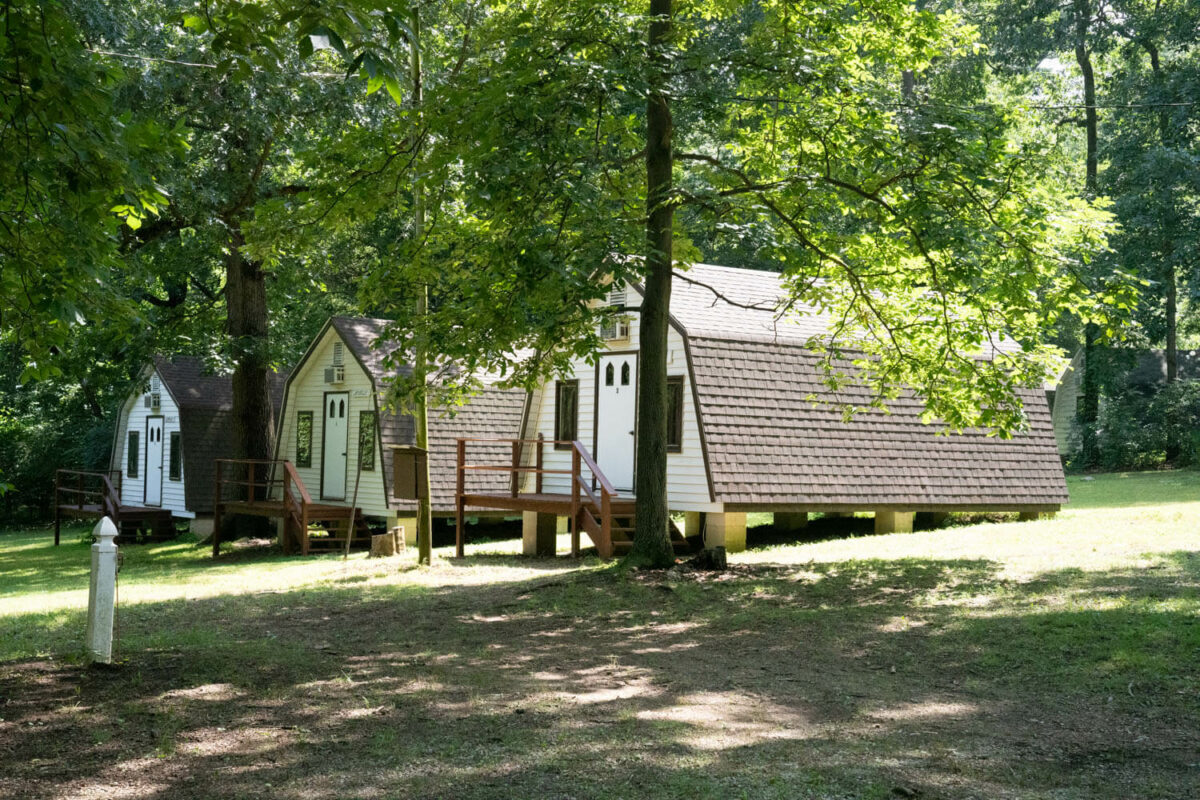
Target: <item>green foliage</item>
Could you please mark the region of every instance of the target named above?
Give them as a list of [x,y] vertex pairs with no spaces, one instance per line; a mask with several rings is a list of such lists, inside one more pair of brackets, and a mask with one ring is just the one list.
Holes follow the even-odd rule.
[[1169,466],[1186,467],[1200,465],[1200,382],[1184,381],[1166,385],[1153,392],[1129,389],[1109,397],[1102,408],[1099,436],[1101,465],[1105,470],[1140,469],[1157,469]]
[[109,319],[129,320],[133,312],[123,293],[116,289],[111,271],[118,265],[120,240],[166,206],[167,190],[157,181],[154,168],[164,154],[176,151],[181,132],[170,120],[153,117],[141,109],[124,109],[116,101],[117,90],[126,75],[120,67],[86,49],[79,26],[60,2],[9,3],[0,17],[0,74],[6,89],[0,93],[0,137],[6,157],[0,162],[0,336],[6,342],[18,342],[28,355],[22,374],[24,379],[45,378],[61,373],[53,357],[81,326]]

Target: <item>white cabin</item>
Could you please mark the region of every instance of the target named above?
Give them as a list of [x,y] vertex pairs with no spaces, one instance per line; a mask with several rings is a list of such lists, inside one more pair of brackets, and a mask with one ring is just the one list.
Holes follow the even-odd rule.
[[[212,375],[199,358],[182,356],[170,359],[158,357],[141,372],[118,412],[109,470],[119,473],[122,504],[169,510],[173,518],[193,520],[193,528],[207,533],[213,511],[214,459],[234,457],[231,423],[232,389],[230,376]],[[271,384],[273,410],[277,415],[285,376],[273,372]]]

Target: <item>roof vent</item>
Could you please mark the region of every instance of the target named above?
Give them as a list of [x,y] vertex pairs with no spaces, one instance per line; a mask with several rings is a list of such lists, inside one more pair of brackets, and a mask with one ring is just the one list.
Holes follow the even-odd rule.
[[608,294],[608,305],[616,307],[624,307],[626,303],[626,292],[624,288],[612,289]]

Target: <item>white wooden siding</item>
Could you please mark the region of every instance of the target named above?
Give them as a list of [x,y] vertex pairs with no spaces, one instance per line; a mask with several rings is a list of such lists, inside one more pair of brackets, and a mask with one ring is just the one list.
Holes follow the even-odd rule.
[[[333,344],[342,341],[336,329],[330,326],[309,356],[297,369],[290,382],[281,417],[277,450],[278,457],[296,463],[297,419],[298,412],[313,412],[312,462],[310,467],[296,467],[314,501],[350,507],[354,498],[356,479],[358,483],[357,505],[366,516],[387,517],[388,509],[383,482],[384,465],[378,433],[375,437],[375,470],[358,472],[360,411],[377,411],[375,394],[370,378],[352,354],[349,345],[344,348],[345,382],[331,386],[324,383],[324,369],[333,364]],[[349,394],[349,410],[346,494],[344,500],[325,500],[320,497],[323,450],[324,396],[326,392],[345,392]]]
[[[122,482],[120,493],[123,505],[143,506],[145,496],[145,480],[148,472],[146,462],[146,417],[160,415],[164,418],[162,480],[162,508],[170,510],[175,517],[194,518],[195,514],[186,507],[182,453],[180,461],[180,480],[174,481],[169,478],[171,433],[180,433],[179,411],[165,383],[161,381],[161,407],[156,411],[146,408],[144,402],[145,388],[156,373],[151,368],[126,400],[119,414],[114,450],[111,461],[111,469],[120,471]],[[132,479],[126,474],[130,430],[139,433],[138,456],[138,476]]]
[[[683,338],[677,330],[670,328],[668,336],[668,375],[684,377],[684,393],[683,440],[681,453],[668,453],[668,502],[671,511],[720,511],[721,505],[711,501],[687,359]],[[574,362],[572,378],[579,380],[579,416],[578,437],[593,455],[595,439],[596,366],[581,359]],[[526,430],[531,439],[541,433],[547,440],[554,439],[555,381],[551,380],[535,393],[530,410],[531,418]],[[613,342],[610,348],[614,352],[640,350],[639,327],[640,315],[632,312],[630,322],[630,337],[628,341]],[[571,469],[570,451],[556,451],[547,445],[545,459],[546,469]],[[544,492],[569,492],[569,478],[547,475],[544,480]],[[627,306],[636,307],[641,303],[641,295],[632,287],[627,287]],[[533,487],[526,483],[526,491]]]

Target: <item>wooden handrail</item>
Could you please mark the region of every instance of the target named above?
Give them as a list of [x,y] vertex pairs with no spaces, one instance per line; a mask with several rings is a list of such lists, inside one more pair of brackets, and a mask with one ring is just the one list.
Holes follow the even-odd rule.
[[[115,475],[119,484],[119,471],[106,471],[57,469],[55,475],[55,545],[60,544],[61,511],[65,508],[72,508],[81,513],[86,506],[94,504],[101,514],[110,518],[119,526],[121,501],[120,496],[111,479]],[[64,479],[73,479],[73,485],[64,485]],[[72,495],[75,499],[65,503],[66,495]]]
[[[467,495],[465,478],[468,471],[509,473],[509,493],[513,499],[519,496],[520,475],[531,473],[536,474],[536,492],[541,495],[544,475],[570,475],[569,486],[572,554],[578,557],[580,550],[580,532],[586,517],[592,526],[596,524],[595,515],[599,514],[602,541],[610,541],[612,528],[612,500],[620,496],[581,441],[550,440],[541,435],[533,439],[466,437],[456,439],[456,554],[462,558],[465,540],[464,523],[464,509]],[[466,464],[466,447],[469,443],[509,445],[508,464]],[[547,443],[554,445],[566,445],[571,452],[571,469],[547,469],[544,465],[544,448]],[[525,466],[521,463],[525,445],[537,446],[535,466]],[[584,477],[584,467],[591,473],[591,481]]]
[[[270,494],[278,485],[285,514],[295,517],[300,530],[302,552],[307,555],[309,543],[307,533],[310,506],[314,505],[313,500],[293,463],[285,459],[215,459],[215,479],[213,553],[215,558],[219,553],[220,537],[220,520],[224,505],[231,500],[225,496],[224,490],[227,485],[246,489],[246,501],[254,501],[254,488],[263,488]],[[231,477],[226,475],[225,465],[239,465],[247,467],[245,477]],[[258,467],[266,468],[266,477],[262,480],[255,480]]]
[[613,497],[619,497],[618,493],[603,473],[587,451],[582,442],[576,441],[572,443],[577,452],[579,452],[582,459],[597,480],[600,484],[603,490]]

